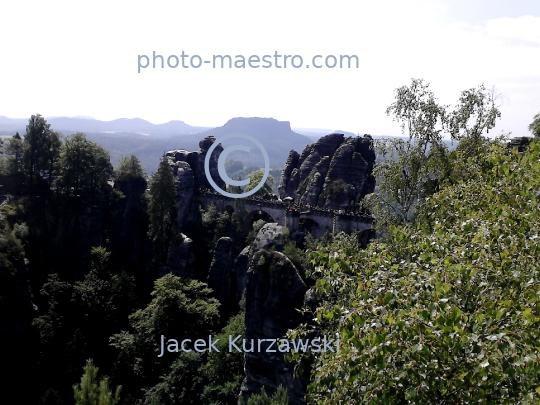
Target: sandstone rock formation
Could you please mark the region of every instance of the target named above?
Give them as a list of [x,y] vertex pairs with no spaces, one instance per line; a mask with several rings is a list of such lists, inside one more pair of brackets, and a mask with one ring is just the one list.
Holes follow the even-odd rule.
[[334,133],[322,137],[316,142],[307,146],[300,155],[296,151],[291,150],[280,180],[279,191],[280,198],[292,197],[296,203],[335,209],[353,208],[365,195],[374,191],[375,185],[375,180],[372,174],[375,161],[375,153],[372,148],[372,140],[371,136],[345,138],[343,134]]
[[[240,298],[245,289],[245,325],[246,329],[244,337],[247,341],[263,339],[284,337],[287,331],[298,326],[302,320],[302,316],[296,309],[302,308],[307,287],[294,264],[279,250],[283,250],[283,227],[275,223],[268,223],[263,226],[251,246],[243,250],[233,266],[236,280],[236,300]],[[254,393],[259,393],[262,386],[269,393],[274,393],[280,385],[287,387],[290,404],[304,404],[305,387],[302,382],[293,378],[292,366],[286,362],[282,352],[271,353],[264,350],[260,352],[245,353],[245,366],[246,376],[241,389],[241,396],[244,400]]]
[[191,278],[191,279],[195,278],[193,263],[194,263],[194,256],[193,251],[194,249],[192,240],[181,232],[176,238],[169,251],[168,257],[165,266],[161,269],[162,274],[171,273],[180,277]]
[[[245,339],[249,342],[253,340],[285,337],[288,330],[297,327],[302,320],[302,316],[296,309],[302,307],[304,296],[307,288],[294,265],[282,252],[261,250],[253,256],[247,276],[246,295],[245,332]],[[245,366],[246,376],[241,389],[241,394],[246,400],[252,393],[258,393],[263,385],[268,393],[273,394],[281,384],[287,389],[290,404],[305,404],[303,397],[305,393],[301,381],[293,378],[293,366],[284,359],[284,354],[278,351],[271,353],[264,350],[245,353]]]
[[233,258],[232,254],[233,246],[233,240],[228,237],[223,237],[218,240],[214,251],[214,255],[210,266],[207,284],[214,292],[215,296],[221,304],[220,309],[221,316],[227,317],[231,314],[236,296],[235,287],[236,282],[233,271]]
[[[173,171],[177,192],[178,219],[181,226],[185,223],[191,204],[194,191],[200,188],[208,189],[212,188],[206,177],[204,169],[204,162],[209,149],[215,141],[215,137],[210,135],[201,140],[199,144],[200,149],[198,151],[190,152],[183,150],[175,150],[166,152],[166,156]],[[219,144],[213,152],[210,158],[209,167],[212,178],[218,187],[225,189],[225,184],[218,174],[217,163],[219,157],[224,148]]]

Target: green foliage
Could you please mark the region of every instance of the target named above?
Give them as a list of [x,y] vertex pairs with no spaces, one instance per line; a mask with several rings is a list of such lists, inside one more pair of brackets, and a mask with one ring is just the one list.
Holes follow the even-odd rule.
[[206,364],[202,366],[200,371],[207,382],[204,387],[200,402],[211,405],[228,404],[236,404],[241,385],[244,378],[244,354],[236,351],[229,352],[228,344],[229,336],[244,335],[244,313],[241,313],[231,318],[227,324],[216,338],[220,340],[215,344],[220,353],[213,352],[209,354]]
[[5,221],[0,221],[0,315],[7,317],[12,306],[17,304],[19,291],[22,287],[22,282],[21,277],[24,269],[23,265],[24,261],[24,251],[21,242],[11,230]]
[[178,403],[187,404],[191,403],[196,404],[201,403],[211,405],[236,404],[241,384],[244,377],[243,366],[244,361],[243,354],[235,351],[228,352],[228,343],[229,335],[235,336],[244,332],[244,317],[242,313],[230,319],[227,325],[215,339],[217,339],[216,347],[220,352],[202,353],[180,353],[175,360],[166,374],[162,376],[159,383],[145,392],[145,404],[173,405]]
[[119,401],[121,386],[117,387],[114,391],[109,387],[109,381],[107,377],[105,377],[98,381],[97,377],[98,369],[93,363],[92,359],[89,359],[84,369],[84,372],[79,385],[73,385],[75,402],[76,405],[116,405]]
[[[341,179],[340,179],[332,181],[328,186],[324,188],[324,190],[322,194],[322,197],[327,197],[333,195],[338,195],[344,193],[348,190],[349,185],[343,180]],[[306,186],[308,182],[308,178],[306,178]]]
[[505,146],[495,142],[484,146],[483,163],[477,172],[457,184],[448,186],[428,199],[419,211],[416,224],[390,228],[387,240],[374,242],[365,250],[356,250],[352,238],[338,237],[329,247],[320,247],[312,256],[317,277],[316,286],[324,301],[316,314],[318,334],[341,334],[341,352],[323,353],[315,358],[308,399],[317,404],[355,403],[378,404],[427,404],[440,403],[531,404],[540,402],[540,358],[537,351],[540,334],[540,311],[538,292],[540,285],[540,198],[540,144],[533,141],[527,153],[508,152]]
[[445,107],[438,104],[433,93],[429,88],[429,84],[424,83],[423,79],[411,79],[411,86],[402,86],[396,90],[395,101],[386,110],[387,116],[393,116],[393,120],[399,122],[403,133],[407,132],[410,139],[418,142],[422,148],[426,148],[430,144],[438,144],[442,139],[442,126],[446,112]]
[[97,196],[111,190],[108,181],[112,179],[113,169],[110,161],[108,152],[103,148],[94,142],[88,141],[83,133],[76,133],[68,138],[62,147],[60,158],[60,167],[61,173],[59,183],[61,189],[64,195],[74,197],[81,197],[84,199],[93,199]]
[[269,397],[266,393],[264,387],[261,388],[261,394],[252,395],[247,401],[247,405],[288,405],[289,403],[287,395],[287,390],[281,386],[279,386],[275,394]]
[[[248,177],[250,179],[250,183],[245,187],[244,192],[247,192],[253,189],[261,182],[264,175],[264,169],[260,169],[256,171],[249,174]],[[274,181],[273,176],[269,174],[264,184],[253,196],[262,196],[268,193],[272,194],[272,185]]]
[[43,193],[46,184],[50,187],[53,181],[60,152],[61,143],[59,134],[51,130],[50,126],[42,116],[38,115],[32,115],[26,128],[26,132],[22,145],[22,165],[25,178],[25,184],[30,195],[39,194]]
[[204,388],[204,382],[200,370],[202,362],[202,356],[198,353],[192,352],[188,353],[182,352],[172,365],[168,374],[162,376],[160,382],[146,391],[144,405],[164,405],[187,404],[200,404],[201,392]]
[[[206,284],[195,280],[180,278],[171,274],[167,274],[156,281],[152,294],[153,300],[143,309],[139,309],[129,317],[131,331],[125,331],[115,334],[111,339],[111,344],[119,350],[117,370],[117,378],[126,382],[122,384],[129,393],[138,396],[138,392],[145,387],[151,387],[158,383],[160,376],[168,374],[169,367],[178,355],[171,353],[166,353],[159,358],[161,335],[171,338],[187,337],[192,338],[206,338],[212,333],[219,319],[218,302],[215,298],[211,297],[212,291]],[[191,362],[191,358],[186,359]]]
[[249,232],[246,238],[246,245],[248,245],[252,243],[255,239],[257,235],[260,230],[266,223],[266,221],[262,219],[259,219],[252,224],[252,228]]
[[[410,140],[392,139],[374,141],[378,156],[382,160],[373,171],[379,185],[376,191],[365,199],[363,205],[376,215],[380,234],[392,224],[399,224],[413,221],[418,205],[422,204],[425,198],[434,193],[443,182],[458,182],[465,166],[455,167],[470,158],[478,157],[486,141],[484,134],[494,127],[496,119],[501,115],[496,103],[498,96],[492,91],[488,91],[483,85],[462,92],[457,104],[453,110],[449,110],[449,106],[439,105],[429,87],[422,79],[412,79],[411,85],[396,89],[395,101],[386,110],[387,115],[393,116],[393,120],[399,122],[403,132],[408,134]],[[451,153],[442,141],[444,133],[459,142],[458,151]]]
[[455,108],[452,112],[447,113],[446,122],[447,129],[453,140],[469,140],[468,154],[476,154],[481,146],[481,141],[484,135],[484,132],[488,133],[496,125],[496,119],[502,116],[497,104],[498,96],[493,89],[488,91],[483,84],[477,88],[473,88],[463,91]]
[[531,132],[534,137],[540,137],[540,113],[539,113],[535,115],[533,121],[529,126],[528,128]]
[[115,178],[132,177],[145,177],[146,175],[144,170],[138,158],[134,155],[130,155],[129,157],[123,157],[120,161],[118,168],[115,171]]
[[4,148],[4,153],[10,157],[9,162],[9,173],[18,173],[22,171],[23,163],[22,164],[23,150],[23,142],[18,132],[14,136],[8,139]]
[[149,191],[150,195],[148,207],[149,219],[150,219],[149,234],[153,243],[155,260],[159,264],[163,264],[166,262],[169,249],[178,230],[176,199],[176,189],[173,177],[173,173],[168,163],[167,158],[163,156],[157,171],[150,179],[150,187]]

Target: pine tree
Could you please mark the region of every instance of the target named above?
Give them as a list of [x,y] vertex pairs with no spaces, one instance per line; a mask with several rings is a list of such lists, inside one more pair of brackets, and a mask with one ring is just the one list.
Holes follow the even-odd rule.
[[149,232],[154,248],[154,259],[159,264],[164,264],[167,258],[169,248],[178,230],[176,199],[175,201],[176,189],[172,171],[165,156],[163,156],[157,171],[152,177],[150,181],[149,217],[150,221],[150,228]]
[[99,369],[94,365],[92,359],[89,359],[84,369],[84,373],[79,384],[73,386],[74,391],[75,405],[115,405],[119,402],[119,398],[121,387],[117,387],[114,393],[109,386],[109,381],[107,377],[102,378],[98,383],[97,378],[97,374]]
[[129,177],[140,177],[145,178],[146,174],[139,160],[134,154],[129,157],[123,157],[120,161],[118,168],[115,171],[116,178]]

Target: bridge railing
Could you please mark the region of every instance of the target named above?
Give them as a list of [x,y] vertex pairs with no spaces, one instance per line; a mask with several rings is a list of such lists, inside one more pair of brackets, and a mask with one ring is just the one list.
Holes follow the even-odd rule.
[[[343,212],[344,210],[337,210],[314,206],[301,205],[297,203],[291,202],[268,200],[259,197],[253,198],[246,197],[241,199],[247,204],[252,205],[256,205],[263,207],[286,210],[288,215],[290,213],[295,213],[295,215],[315,215],[331,217],[337,217],[355,222],[373,222],[374,220],[373,216],[356,212]],[[219,200],[233,203],[236,199],[224,196],[216,191],[200,189],[196,191],[195,196],[205,197],[214,200]]]

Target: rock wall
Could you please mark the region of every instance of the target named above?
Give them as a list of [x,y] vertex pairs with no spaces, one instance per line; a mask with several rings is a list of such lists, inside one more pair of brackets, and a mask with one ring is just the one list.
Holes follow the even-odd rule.
[[316,142],[307,146],[300,155],[296,151],[292,150],[289,155],[280,180],[279,191],[280,198],[293,197],[296,203],[335,209],[353,208],[365,195],[375,191],[375,180],[372,173],[375,162],[375,153],[372,148],[372,138],[368,135],[361,137],[346,137],[342,134],[334,133],[322,137]]
[[[166,156],[173,171],[177,192],[176,198],[178,209],[178,218],[180,226],[184,225],[189,212],[194,191],[200,188],[210,189],[211,187],[206,177],[204,169],[204,163],[208,150],[216,140],[215,137],[210,135],[201,140],[199,144],[200,150],[191,152],[183,150],[175,150],[166,152]],[[225,182],[220,178],[217,167],[218,159],[223,149],[220,143],[214,150],[210,158],[209,167],[212,178],[219,188],[225,189]]]
[[[245,339],[249,342],[259,339],[280,338],[284,337],[289,329],[295,328],[302,322],[302,314],[296,310],[302,308],[307,287],[294,264],[281,251],[283,247],[283,227],[275,223],[268,223],[262,227],[253,243],[240,254],[234,266],[234,273],[237,283],[236,290],[237,298],[245,294]],[[262,387],[271,396],[281,384],[287,389],[290,405],[304,405],[305,383],[293,378],[293,366],[286,361],[283,354],[278,351],[274,353],[263,350],[244,353],[246,377],[243,382],[240,395],[242,400],[247,400],[252,394],[259,393]]]

